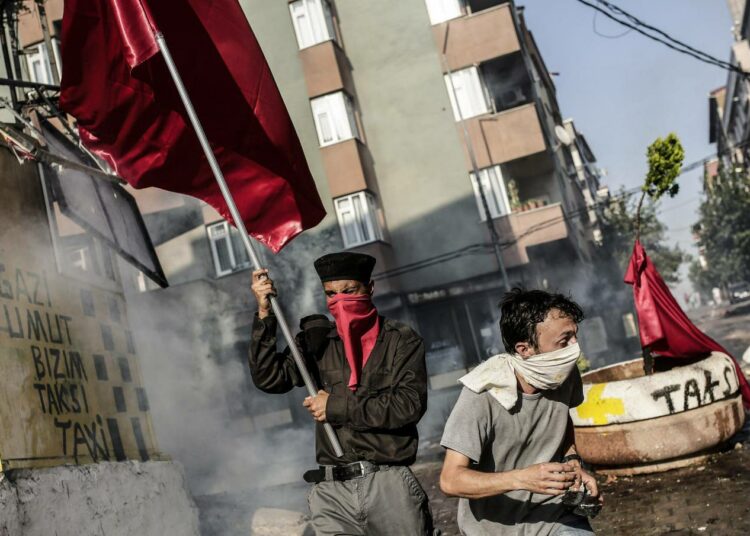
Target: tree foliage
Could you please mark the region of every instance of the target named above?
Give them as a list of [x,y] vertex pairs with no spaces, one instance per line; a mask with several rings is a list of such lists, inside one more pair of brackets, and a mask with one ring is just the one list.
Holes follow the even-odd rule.
[[[615,259],[623,274],[631,255],[636,236],[636,215],[637,196],[620,191],[612,197],[608,206],[605,210],[602,226],[603,240],[603,256],[610,256]],[[684,252],[677,247],[672,247],[666,244],[666,227],[658,218],[656,209],[658,205],[649,200],[641,207],[640,222],[640,240],[657,269],[667,283],[679,283],[678,271],[680,266],[687,258]]]
[[680,173],[685,154],[681,143],[676,134],[670,133],[664,138],[658,138],[647,148],[648,170],[644,183],[643,190],[654,202],[666,194],[673,198],[678,192],[680,188],[676,181]]
[[696,260],[690,267],[690,279],[698,290],[707,293],[714,287],[723,287],[736,282],[750,281],[750,182],[746,174],[722,170],[718,176],[711,182],[699,210],[700,218],[695,230],[698,237],[698,245],[706,261],[706,269]]
[[666,244],[666,226],[658,219],[656,209],[658,200],[665,195],[673,197],[679,192],[679,186],[676,181],[680,174],[684,155],[684,150],[678,137],[673,132],[663,138],[658,138],[647,148],[648,171],[641,189],[642,193],[638,198],[621,190],[618,194],[611,198],[602,221],[603,245],[602,255],[606,258],[613,258],[624,273],[630,258],[635,240],[639,238],[654,264],[667,283],[679,283],[678,271],[681,264],[687,260],[687,255],[677,247],[671,247]]

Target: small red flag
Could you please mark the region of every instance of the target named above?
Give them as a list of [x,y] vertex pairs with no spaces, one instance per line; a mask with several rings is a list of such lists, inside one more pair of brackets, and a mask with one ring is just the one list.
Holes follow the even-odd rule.
[[177,2],[134,0],[66,0],[62,28],[62,55],[64,71],[61,87],[61,107],[77,119],[81,139],[88,148],[106,160],[135,189],[153,186],[203,199],[231,221],[227,208],[156,43],[155,28],[163,33],[249,233],[276,252],[296,235],[320,222],[325,213],[292,123],[261,50],[237,0],[182,0]]
[[716,351],[729,355],[734,361],[744,405],[750,410],[750,387],[736,359],[719,344],[699,330],[690,320],[676,301],[662,278],[647,255],[640,242],[636,241],[627,271],[625,275],[624,282],[633,286],[634,298],[638,318],[641,343],[641,347],[648,347],[655,353],[661,356],[676,358],[698,357]]

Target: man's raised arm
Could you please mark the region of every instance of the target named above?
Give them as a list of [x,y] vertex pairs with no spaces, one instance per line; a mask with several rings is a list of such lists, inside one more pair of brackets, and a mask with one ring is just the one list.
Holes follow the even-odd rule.
[[249,353],[249,364],[253,381],[256,386],[263,391],[270,393],[284,393],[290,391],[294,386],[303,386],[303,380],[288,349],[281,353],[277,352],[277,321],[272,312],[269,297],[277,295],[273,282],[268,276],[268,269],[263,269],[252,272],[252,290],[258,303],[258,312],[253,321],[252,332]]

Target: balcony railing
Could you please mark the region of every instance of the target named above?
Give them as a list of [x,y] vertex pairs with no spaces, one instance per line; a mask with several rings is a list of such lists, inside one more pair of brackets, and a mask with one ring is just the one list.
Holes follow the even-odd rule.
[[434,35],[439,52],[445,51],[448,67],[452,71],[476,64],[520,50],[520,43],[516,31],[510,4],[503,4],[476,13],[442,23],[433,27]]
[[334,92],[342,89],[351,95],[355,94],[351,74],[351,67],[346,56],[339,46],[332,39],[325,42],[300,50],[300,57],[308,90],[308,96],[312,98],[325,94]]
[[[534,103],[520,106],[495,114],[480,116],[466,120],[466,125],[479,169],[521,158],[545,151],[546,145],[541,123]],[[471,162],[467,151],[466,156],[467,169],[472,170]],[[462,128],[459,122],[457,128]]]
[[496,220],[499,233],[502,241],[511,239],[516,241],[513,245],[503,251],[503,258],[508,268],[528,263],[529,259],[526,248],[532,246],[564,239],[569,236],[561,204],[553,204],[512,213]]
[[331,197],[337,197],[368,189],[373,189],[375,182],[373,177],[372,164],[367,148],[357,139],[352,139],[320,148],[328,181]]

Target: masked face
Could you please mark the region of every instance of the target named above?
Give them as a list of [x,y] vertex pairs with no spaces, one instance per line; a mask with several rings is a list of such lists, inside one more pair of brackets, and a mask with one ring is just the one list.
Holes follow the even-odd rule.
[[525,358],[517,354],[509,355],[511,365],[516,372],[521,375],[526,382],[537,389],[548,390],[556,389],[567,379],[581,354],[580,346],[576,343],[554,351],[533,355]]
[[355,390],[358,386],[362,369],[366,363],[375,344],[379,329],[379,317],[369,294],[345,294],[341,293],[327,299],[327,303],[329,310],[335,319],[337,331],[342,341],[345,353],[351,372],[348,385],[351,390]]
[[577,340],[577,325],[572,319],[556,309],[551,309],[542,323],[536,325],[537,343],[534,347],[529,342],[517,343],[516,348],[516,353],[511,360],[514,368],[530,385],[538,389],[555,389],[566,379],[574,367],[581,352]]
[[358,322],[361,317],[370,317],[375,311],[370,294],[354,294],[350,295],[344,294],[338,294],[327,300],[327,305],[329,310],[337,323],[343,326]]

